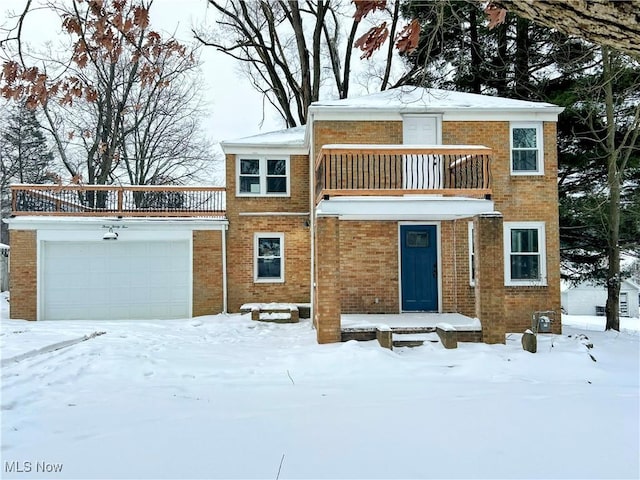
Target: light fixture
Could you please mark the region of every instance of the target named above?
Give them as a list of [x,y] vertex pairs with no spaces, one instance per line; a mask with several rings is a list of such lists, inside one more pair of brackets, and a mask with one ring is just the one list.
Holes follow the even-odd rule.
[[113,228],[111,226],[108,231],[103,236],[103,240],[117,240],[118,238],[118,234],[117,232],[113,232]]

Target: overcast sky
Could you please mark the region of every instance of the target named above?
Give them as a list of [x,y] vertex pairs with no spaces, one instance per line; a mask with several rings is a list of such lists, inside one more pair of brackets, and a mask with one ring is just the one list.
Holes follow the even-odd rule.
[[[265,114],[263,123],[262,96],[255,91],[237,69],[237,63],[230,58],[210,47],[202,47],[201,52],[202,67],[206,83],[204,96],[210,113],[203,121],[208,134],[213,141],[227,140],[252,135],[260,132],[281,129],[284,125],[272,109]],[[206,0],[155,0],[151,12],[151,25],[157,31],[173,34],[184,43],[194,42],[190,27],[206,21],[212,25],[213,8],[208,9]],[[54,39],[61,33],[60,22],[57,16],[36,11],[29,15],[24,36],[36,45]],[[0,25],[14,24],[8,20],[8,10],[20,12],[26,0],[0,0]]]

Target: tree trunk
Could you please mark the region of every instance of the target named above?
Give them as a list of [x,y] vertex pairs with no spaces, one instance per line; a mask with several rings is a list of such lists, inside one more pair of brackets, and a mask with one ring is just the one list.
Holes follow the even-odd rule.
[[557,30],[565,34],[579,37],[600,45],[605,45],[640,59],[640,0],[543,0],[494,0],[494,4],[498,5],[519,16]]
[[524,99],[528,99],[530,90],[529,83],[529,51],[530,47],[529,36],[529,20],[519,17],[516,24],[516,46],[515,69],[515,93],[517,98]]
[[470,11],[469,22],[471,50],[471,69],[470,69],[472,78],[471,81],[472,93],[482,94],[481,89],[482,84],[481,71],[482,60],[481,49],[478,36],[478,22],[476,9],[472,8]]
[[609,228],[607,285],[606,319],[606,331],[611,329],[619,331],[619,297],[621,281],[620,270],[620,252],[619,241],[620,219],[620,177],[618,169],[618,153],[615,142],[615,126],[614,109],[612,64],[615,60],[614,55],[608,47],[602,47],[603,75],[607,129],[606,147],[608,156],[608,174],[607,178],[609,191]]

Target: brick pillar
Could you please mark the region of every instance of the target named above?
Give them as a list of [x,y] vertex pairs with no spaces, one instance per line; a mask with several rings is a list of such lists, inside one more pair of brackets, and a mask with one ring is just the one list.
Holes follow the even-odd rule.
[[339,226],[339,221],[337,217],[318,217],[316,222],[315,235],[315,275],[316,279],[314,300],[315,306],[314,323],[316,327],[318,343],[331,343],[341,341],[341,334],[340,315],[341,311],[340,292]]
[[11,270],[9,278],[10,300],[10,311],[9,316],[13,319],[36,320],[37,312],[37,243],[35,230],[10,230],[10,252]]
[[474,237],[475,253],[474,257],[475,275],[475,297],[476,315],[480,320],[482,325],[483,339],[484,343],[505,343],[506,328],[505,307],[503,227],[503,219],[501,213],[495,212],[480,215],[474,218]]

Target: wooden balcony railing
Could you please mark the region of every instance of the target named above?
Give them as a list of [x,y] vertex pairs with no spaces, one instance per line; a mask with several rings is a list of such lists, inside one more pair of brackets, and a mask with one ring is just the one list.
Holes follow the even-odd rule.
[[321,149],[316,160],[315,171],[315,187],[316,201],[332,196],[435,194],[479,197],[491,195],[490,171],[491,149],[483,146],[453,146],[424,147],[413,145],[326,145]]
[[225,215],[225,187],[153,186],[74,185],[11,185],[13,215],[103,216],[123,216],[127,217],[142,216],[203,216],[216,217]]

